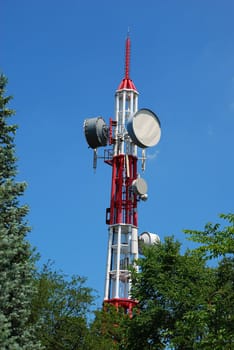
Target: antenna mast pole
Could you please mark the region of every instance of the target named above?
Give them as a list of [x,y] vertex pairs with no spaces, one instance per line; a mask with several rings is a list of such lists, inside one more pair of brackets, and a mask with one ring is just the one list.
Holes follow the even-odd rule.
[[123,307],[128,313],[132,313],[132,308],[136,305],[136,301],[131,298],[131,278],[129,270],[129,266],[134,264],[134,262],[138,257],[138,226],[137,203],[137,196],[134,192],[131,185],[138,178],[137,169],[137,146],[135,146],[127,134],[126,129],[126,124],[130,116],[138,110],[138,93],[134,84],[130,78],[130,38],[128,34],[126,39],[125,52],[125,75],[118,88],[115,95],[115,119],[113,129],[111,133],[113,136],[111,142],[113,146],[113,158],[108,162],[112,167],[112,178],[110,207],[106,211],[106,221],[109,233],[106,270],[105,290],[104,303],[110,303],[117,307]]
[[[110,119],[109,128],[102,117],[89,118],[84,121],[84,131],[87,143],[94,151],[94,168],[96,168],[97,156],[97,148],[108,144],[112,146],[112,149],[108,149],[108,153],[104,152],[104,161],[112,167],[111,191],[110,196],[110,207],[106,209],[106,223],[108,226],[108,242],[105,285],[104,304],[112,304],[117,308],[122,307],[131,315],[133,307],[138,303],[131,297],[131,275],[128,267],[133,266],[137,269],[139,268],[134,264],[138,257],[138,218],[137,207],[139,200],[147,200],[147,185],[145,181],[139,177],[137,165],[138,159],[137,155],[138,147],[142,149],[143,169],[145,162],[145,148],[155,146],[159,141],[161,133],[161,128],[159,119],[153,112],[148,109],[142,109],[138,110],[138,92],[133,82],[130,78],[130,39],[129,34],[126,39],[125,54],[125,74],[115,93],[115,120]],[[146,232],[139,237],[144,244],[151,244],[158,241],[159,237],[152,233]]]

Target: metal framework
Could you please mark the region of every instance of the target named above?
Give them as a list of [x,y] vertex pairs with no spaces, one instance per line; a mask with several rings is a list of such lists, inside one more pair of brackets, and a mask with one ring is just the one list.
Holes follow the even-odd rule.
[[110,207],[106,209],[106,223],[108,226],[108,241],[105,286],[104,305],[111,304],[117,308],[123,307],[127,313],[132,314],[132,309],[138,302],[131,297],[131,279],[130,266],[137,270],[136,261],[138,258],[138,239],[145,245],[150,245],[160,242],[159,236],[153,233],[148,232],[144,232],[138,237],[138,217],[137,208],[139,200],[146,200],[148,196],[147,193],[147,183],[138,175],[138,147],[142,150],[142,154],[141,158],[142,162],[141,167],[144,171],[146,156],[145,149],[154,146],[159,142],[161,134],[161,128],[160,121],[156,114],[150,110],[145,108],[138,110],[138,92],[133,82],[130,78],[130,39],[128,35],[126,39],[125,66],[125,74],[115,94],[115,119],[110,119],[108,126],[102,117],[87,118],[84,122],[84,132],[88,146],[94,150],[93,167],[96,168],[97,162],[97,147],[104,147],[108,144],[112,147],[104,150],[104,161],[112,167],[111,193],[110,200]]
[[112,146],[112,150],[105,158],[105,162],[112,166],[112,175],[111,190],[110,207],[106,209],[106,221],[109,233],[108,242],[106,272],[104,303],[110,303],[117,307],[123,307],[128,313],[132,313],[132,308],[138,303],[131,298],[131,278],[129,270],[129,265],[134,265],[134,261],[138,258],[138,217],[137,210],[138,198],[137,193],[134,192],[132,184],[138,178],[137,165],[137,147],[130,138],[126,130],[126,126],[129,116],[138,111],[138,92],[133,82],[130,78],[130,39],[128,35],[126,41],[125,64],[125,75],[118,88],[115,95],[115,120],[110,120],[109,142]]

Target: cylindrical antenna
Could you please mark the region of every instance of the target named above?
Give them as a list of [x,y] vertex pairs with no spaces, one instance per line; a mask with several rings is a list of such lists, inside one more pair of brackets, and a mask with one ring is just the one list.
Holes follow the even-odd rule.
[[94,149],[93,152],[93,167],[94,171],[96,171],[97,165],[97,149]]

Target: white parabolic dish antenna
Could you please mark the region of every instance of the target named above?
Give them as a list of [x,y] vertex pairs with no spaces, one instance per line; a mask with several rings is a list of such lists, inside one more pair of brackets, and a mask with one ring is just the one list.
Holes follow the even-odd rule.
[[141,148],[145,148],[155,146],[159,142],[161,135],[161,127],[159,118],[151,110],[147,109],[140,109],[134,114],[130,117],[127,125],[127,129],[128,133],[132,140],[137,146]]

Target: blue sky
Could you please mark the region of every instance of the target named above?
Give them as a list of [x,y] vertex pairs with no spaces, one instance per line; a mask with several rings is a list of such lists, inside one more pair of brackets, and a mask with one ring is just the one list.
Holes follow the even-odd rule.
[[129,26],[131,33],[131,76],[139,92],[139,108],[150,108],[159,116],[162,127],[162,137],[158,146],[147,151],[149,156],[144,177],[148,184],[148,201],[139,204],[139,232],[148,231],[158,233],[161,238],[173,234],[186,247],[190,246],[183,233],[183,229],[202,229],[207,221],[216,222],[219,213],[233,212],[234,146],[234,1],[197,0],[189,1],[176,0],[128,1],[29,0],[1,1],[1,53],[0,68],[9,79],[8,93],[14,95],[12,106],[18,111],[14,120],[19,126],[16,141],[19,171],[18,179],[28,182],[28,188],[23,199],[31,207],[28,219],[32,229],[29,239],[41,254],[41,261],[54,260],[56,268],[62,270],[69,275],[76,274],[87,277],[87,284],[98,290],[101,302],[103,296],[107,243],[107,227],[105,223],[105,209],[109,207],[110,197],[111,169],[100,159],[95,174],[92,168],[92,152],[87,146],[83,133],[83,120],[90,117],[101,116],[107,121],[114,116],[114,94],[124,74],[124,49],[126,36]]

